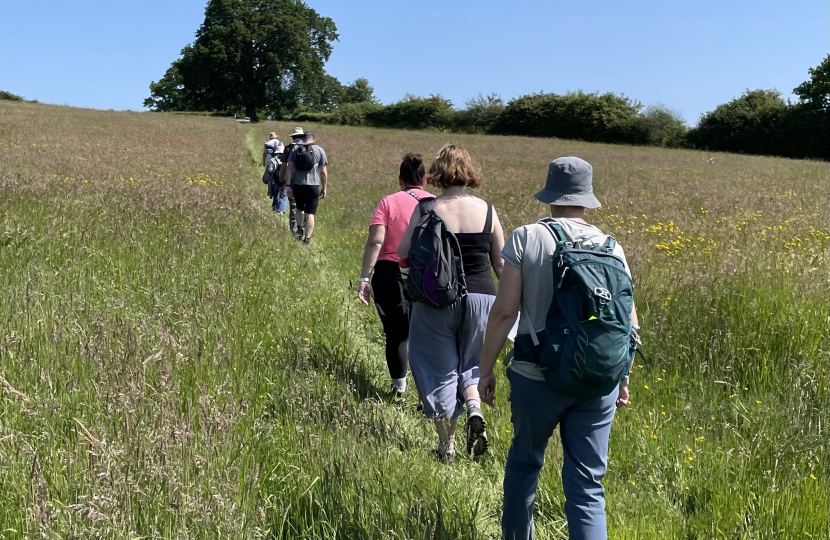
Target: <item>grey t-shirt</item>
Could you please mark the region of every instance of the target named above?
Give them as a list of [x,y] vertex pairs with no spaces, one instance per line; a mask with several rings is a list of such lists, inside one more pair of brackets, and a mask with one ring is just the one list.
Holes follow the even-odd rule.
[[[313,144],[312,149],[314,160],[314,165],[310,171],[299,171],[294,168],[291,181],[291,185],[301,185],[320,186],[320,178],[319,171],[323,166],[327,165],[327,157],[325,152],[321,146]],[[290,151],[287,162],[295,163],[295,156],[297,144]]]
[[[540,224],[530,224],[514,230],[506,242],[501,254],[503,261],[522,271],[522,288],[523,292],[518,330],[518,334],[529,334],[531,326],[539,334],[544,331],[547,312],[553,298],[554,287],[553,276],[550,265],[557,244],[548,228]],[[573,239],[588,245],[603,244],[608,236],[595,226],[567,219],[555,219]],[[532,379],[544,381],[544,376],[536,364],[517,361],[510,366],[517,373]],[[621,245],[617,242],[613,253],[622,259],[630,277],[630,271]]]

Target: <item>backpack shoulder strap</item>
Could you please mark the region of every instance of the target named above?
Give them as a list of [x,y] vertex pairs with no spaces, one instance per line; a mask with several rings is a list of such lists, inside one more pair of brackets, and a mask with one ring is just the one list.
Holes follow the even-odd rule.
[[606,239],[602,246],[602,251],[609,254],[613,253],[617,243],[614,237],[609,235]]
[[485,224],[482,232],[489,234],[492,232],[493,214],[493,208],[492,204],[488,202],[487,205],[487,212]]
[[[542,225],[553,237],[557,245],[561,242],[570,243],[572,246],[576,244],[561,224],[554,219],[543,219],[537,222],[537,224]],[[538,346],[540,342],[537,333],[531,323],[530,333],[533,345]],[[522,311],[529,313],[522,300]]]
[[568,242],[575,245],[574,241],[561,224],[553,219],[544,219],[537,222],[544,226],[553,236],[557,243],[561,241]]
[[422,216],[423,215],[434,210],[434,198],[425,198],[420,200],[418,205]]

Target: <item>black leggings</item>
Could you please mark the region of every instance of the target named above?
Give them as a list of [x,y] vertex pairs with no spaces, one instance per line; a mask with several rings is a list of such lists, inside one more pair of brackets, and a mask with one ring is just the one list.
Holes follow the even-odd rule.
[[398,263],[391,261],[378,261],[375,267],[372,282],[375,304],[381,320],[386,338],[386,359],[391,379],[398,379],[406,377],[408,365],[408,351],[407,342],[409,333],[410,303],[405,294]]

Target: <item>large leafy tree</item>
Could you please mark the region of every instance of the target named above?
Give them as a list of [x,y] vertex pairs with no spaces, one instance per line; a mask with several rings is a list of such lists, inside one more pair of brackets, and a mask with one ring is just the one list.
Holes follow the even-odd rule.
[[366,102],[377,103],[378,101],[374,93],[374,89],[366,78],[357,78],[350,84],[344,87],[341,97],[341,103],[361,103]]
[[318,94],[318,88],[327,84],[324,66],[332,51],[332,42],[338,39],[336,26],[331,19],[320,15],[301,0],[209,0],[205,12],[205,20],[197,32],[195,42],[183,49],[181,57],[175,61],[162,79],[151,84],[151,96],[145,102],[145,106],[159,110],[243,110],[253,120],[257,120],[259,111],[283,108],[300,99],[303,94]]

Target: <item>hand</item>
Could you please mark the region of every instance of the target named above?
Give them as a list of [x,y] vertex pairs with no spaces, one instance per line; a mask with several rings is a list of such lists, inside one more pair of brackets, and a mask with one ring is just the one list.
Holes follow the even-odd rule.
[[369,299],[373,297],[373,290],[370,282],[359,282],[358,297],[365,306],[370,305]]
[[327,188],[323,187],[321,191],[320,198],[325,198],[327,194]]
[[496,387],[496,381],[494,373],[485,374],[481,374],[478,386],[478,392],[479,392],[481,401],[491,406],[494,406],[494,402]]
[[619,383],[619,393],[618,397],[616,401],[616,407],[620,408],[628,405],[630,396],[629,393],[629,379],[627,378]]
[[293,191],[292,187],[288,186],[285,187],[287,197],[291,199],[293,199]]

